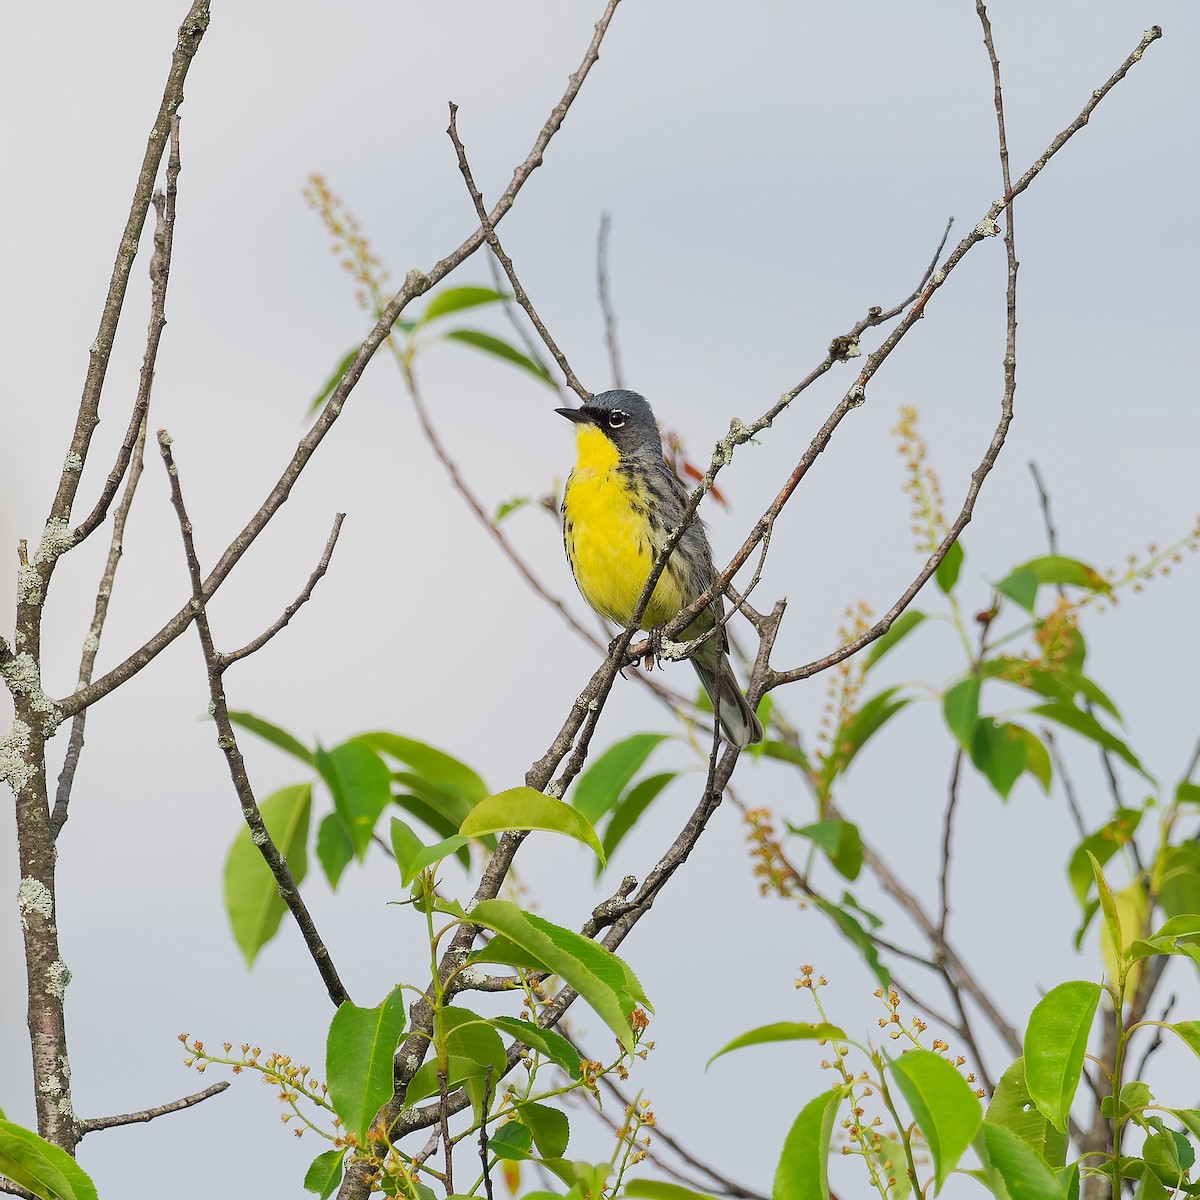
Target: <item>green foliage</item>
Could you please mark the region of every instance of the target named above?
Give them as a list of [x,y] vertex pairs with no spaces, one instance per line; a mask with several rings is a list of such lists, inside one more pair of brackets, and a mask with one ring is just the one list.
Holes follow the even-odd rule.
[[503,935],[473,953],[471,962],[509,962],[502,956],[511,945],[523,954],[520,961],[559,976],[572,987],[605,1022],[626,1050],[633,1050],[635,1038],[630,1016],[639,1004],[646,1005],[647,999],[633,972],[621,959],[590,939],[524,911],[511,902],[490,899],[475,906],[470,915],[471,922]]
[[746,1047],[787,1041],[814,1040],[822,1043],[833,1038],[846,1038],[844,1030],[827,1022],[805,1023],[784,1021],[754,1028],[734,1038],[707,1060],[706,1069],[718,1058],[732,1051]]
[[[237,833],[226,858],[224,874],[224,892],[226,908],[235,939],[250,967],[262,948],[277,932],[286,909],[277,881],[253,841],[248,827],[243,826]],[[298,883],[305,878],[307,871],[307,840],[311,809],[311,785],[303,784],[284,788],[263,799],[259,806],[262,819],[275,845],[286,860],[293,879]]]
[[813,1099],[801,1110],[785,1139],[780,1160],[774,1176],[771,1200],[829,1200],[830,1194],[827,1165],[830,1140],[838,1108],[847,1091],[846,1087],[838,1087]]
[[472,809],[460,827],[460,834],[471,838],[511,830],[536,830],[558,833],[584,843],[593,849],[602,867],[605,860],[604,850],[592,825],[579,810],[529,787],[518,787],[483,799]]
[[69,1154],[32,1131],[0,1118],[0,1175],[18,1185],[41,1200],[97,1200],[97,1191],[91,1179]]
[[974,1137],[982,1119],[982,1112],[978,1099],[957,1069],[940,1056],[927,1050],[915,1049],[891,1061],[891,1075],[923,1132],[933,1158],[935,1173],[935,1191],[939,1191]]
[[1024,1062],[1027,1089],[1038,1109],[1058,1131],[1065,1133],[1068,1113],[1079,1082],[1090,1031],[1099,1002],[1101,989],[1098,985],[1087,981],[1071,981],[1052,988],[1033,1010],[1024,1040]]
[[360,1008],[347,1001],[338,1008],[329,1027],[326,1045],[326,1071],[330,1096],[347,1130],[355,1134],[360,1144],[365,1143],[367,1133],[378,1111],[391,1096],[393,1085],[393,1056],[405,1026],[405,1012],[402,991],[398,986],[375,1008]]

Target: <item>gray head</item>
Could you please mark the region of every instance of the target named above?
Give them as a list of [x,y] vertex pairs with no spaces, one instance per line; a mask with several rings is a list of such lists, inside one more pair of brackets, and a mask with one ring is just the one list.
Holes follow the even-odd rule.
[[611,390],[596,395],[579,408],[560,408],[555,411],[577,423],[593,425],[605,434],[624,456],[654,456],[662,458],[661,436],[651,407],[641,395],[629,390]]

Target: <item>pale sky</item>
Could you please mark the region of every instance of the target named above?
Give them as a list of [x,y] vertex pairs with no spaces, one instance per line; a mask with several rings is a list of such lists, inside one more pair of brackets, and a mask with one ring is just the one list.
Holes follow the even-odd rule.
[[[1000,194],[990,71],[970,1],[715,4],[624,0],[583,94],[500,232],[529,291],[587,387],[610,385],[593,274],[597,223],[612,213],[611,277],[626,377],[703,463],[731,417],[754,418],[821,360],[827,343],[876,303],[888,307],[912,290],[951,214],[960,237]],[[176,249],[150,422],[169,429],[206,567],[261,502],[296,444],[310,396],[369,325],[300,190],[319,171],[353,211],[395,280],[435,262],[475,228],[445,129],[449,99],[485,196],[503,188],[578,64],[602,3],[219,3],[186,87]],[[995,5],[1015,174],[1024,169],[1157,21],[1166,33],[1019,203],[1019,381],[1013,430],[966,533],[966,604],[986,605],[988,584],[1045,547],[1027,462],[1036,459],[1052,492],[1062,550],[1102,567],[1185,534],[1197,516],[1200,413],[1190,368],[1197,255],[1195,142],[1200,15],[1181,0]],[[239,644],[271,621],[302,586],[337,510],[348,513],[341,544],[312,604],[263,654],[228,674],[229,700],[323,744],[379,727],[437,744],[475,766],[495,792],[517,784],[554,735],[597,657],[527,590],[470,517],[428,451],[390,361],[368,371],[292,499],[211,607],[218,642]],[[139,1109],[197,1090],[174,1035],[257,1044],[320,1065],[330,1005],[292,927],[246,972],[223,915],[220,871],[240,813],[209,723],[203,664],[190,631],[127,688],[94,710],[57,869],[76,1109],[85,1117]],[[117,241],[185,2],[64,3],[0,11],[0,148],[5,164],[0,341],[5,387],[0,549],[38,536],[64,455]],[[663,1126],[735,1177],[767,1190],[783,1135],[801,1106],[826,1085],[811,1048],[702,1065],[734,1033],[774,1019],[808,1019],[791,985],[804,961],[829,975],[831,1016],[867,1035],[877,1016],[870,977],[816,914],[757,897],[736,812],[727,807],[623,950],[657,1006],[656,1050],[640,1079]],[[875,382],[781,517],[758,598],[791,600],[775,664],[793,666],[832,649],[842,608],[862,598],[883,612],[917,571],[892,435],[899,406],[914,403],[953,512],[995,425],[1002,383],[1004,251],[998,238],[973,251]],[[953,935],[1016,1024],[1054,983],[1098,973],[1094,942],[1077,957],[1064,867],[1073,831],[1062,799],[1020,782],[1006,807],[974,776],[963,787]],[[192,1113],[85,1139],[79,1157],[104,1196],[202,1198],[237,1179],[240,1195],[300,1195],[304,1166],[323,1146],[283,1131],[271,1092],[245,1080]],[[1200,563],[1192,561],[1090,625],[1091,673],[1122,705],[1129,740],[1154,774],[1173,782],[1196,740]],[[460,347],[442,346],[420,360],[429,409],[463,471],[487,503],[550,490],[571,468],[572,438],[549,389]],[[935,899],[939,825],[952,749],[934,704],[902,715],[849,775],[839,800],[917,894]],[[423,983],[420,939],[391,864],[374,855],[331,895],[315,865],[304,890],[356,1001],[375,1004],[401,978]],[[159,463],[150,455],[98,664],[111,668],[181,606],[187,579]],[[717,558],[737,546],[853,376],[844,367],[809,392],[721,477],[732,511],[706,508]],[[106,541],[102,534],[60,566],[47,615],[47,689],[70,691]],[[9,904],[0,908],[0,1109],[32,1122],[19,926]],[[139,258],[79,505],[89,507],[128,419],[149,309]],[[521,851],[520,876],[542,915],[575,927],[596,903],[584,850],[542,836]],[[609,873],[645,875],[695,806],[699,775],[669,789]],[[530,509],[506,526],[548,586],[582,614],[554,522]],[[744,762],[734,780],[744,798],[801,825],[813,813],[793,774]],[[962,666],[953,635],[932,630],[889,668],[888,682],[922,678],[940,687]],[[640,688],[619,681],[596,740],[672,726]],[[243,746],[259,796],[304,777],[291,761],[247,737]],[[1090,747],[1068,747],[1085,809],[1099,825],[1108,800]],[[803,730],[813,731],[826,688],[817,680],[779,698]],[[1177,1103],[1191,1103],[1200,1082],[1192,1062],[1159,1060]],[[12,817],[0,822],[0,897],[17,891]],[[608,1157],[599,1125],[577,1111],[572,1153]],[[571,1020],[590,1046],[610,1044],[578,1006]],[[691,751],[672,744],[652,764],[690,768]],[[12,614],[14,570],[0,573],[0,613]],[[463,266],[453,282],[487,283],[482,259]],[[861,1195],[862,1179],[839,1172],[843,1196]],[[690,670],[667,666],[667,681],[691,689]],[[1175,1016],[1199,1016],[1194,986]],[[863,880],[854,891],[871,908],[883,903]]]

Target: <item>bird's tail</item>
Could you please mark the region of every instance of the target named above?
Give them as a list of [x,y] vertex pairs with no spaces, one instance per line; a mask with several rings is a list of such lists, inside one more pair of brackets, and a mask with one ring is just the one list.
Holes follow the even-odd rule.
[[741,749],[764,740],[764,729],[740,688],[727,655],[710,639],[693,654],[691,662],[712,702],[724,734],[729,743]]

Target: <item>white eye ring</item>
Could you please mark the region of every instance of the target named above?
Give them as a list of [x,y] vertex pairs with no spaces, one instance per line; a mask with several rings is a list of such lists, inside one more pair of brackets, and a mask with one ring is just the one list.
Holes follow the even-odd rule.
[[610,428],[621,428],[626,422],[627,418],[627,414],[619,410],[613,410],[609,416],[609,424]]

